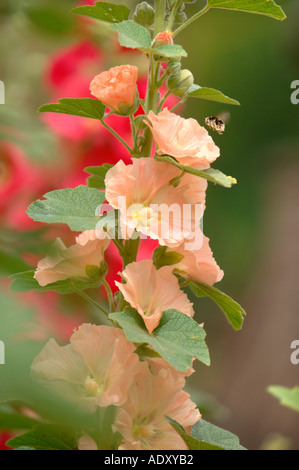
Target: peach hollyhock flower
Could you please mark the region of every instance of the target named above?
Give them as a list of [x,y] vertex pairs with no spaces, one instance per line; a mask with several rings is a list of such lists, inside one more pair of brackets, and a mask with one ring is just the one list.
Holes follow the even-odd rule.
[[205,209],[206,195],[206,191],[208,186],[208,182],[206,179],[187,173],[182,177],[179,187],[177,188],[186,187],[184,195],[190,200],[194,202],[192,203],[202,204]]
[[[180,392],[179,398],[174,405],[170,412],[169,416],[182,425],[186,431],[191,433],[191,428],[201,417],[196,405],[190,400],[190,395],[182,389]],[[147,360],[149,367],[153,375],[163,377],[167,381],[172,381],[177,384],[177,386],[183,389],[186,384],[185,378],[190,376],[196,371],[191,367],[185,372],[177,371],[173,368],[162,358],[151,358]]]
[[136,91],[136,85],[138,77],[138,69],[136,66],[128,65],[120,65],[112,68],[96,76],[91,83],[90,88],[91,94],[108,106],[108,107],[119,111],[119,105],[122,103],[132,106],[133,105]]
[[136,309],[143,319],[150,334],[159,324],[163,311],[170,309],[176,309],[191,317],[194,315],[193,305],[189,300],[186,294],[180,289],[178,281],[172,272],[173,267],[169,266],[162,267],[158,271],[155,267],[152,260],[141,260],[141,261],[130,263],[121,274],[122,278],[126,283],[115,282],[124,296],[125,300],[134,308]]
[[64,244],[58,237],[54,245],[54,254],[47,257],[39,261],[34,277],[42,287],[52,283],[70,278],[82,277],[81,278],[87,277],[86,270],[86,266],[99,266],[103,260],[103,253],[109,244],[109,240],[105,236],[104,232],[90,230],[82,233],[76,238],[76,244],[68,248]]
[[151,110],[148,115],[149,125],[158,148],[157,153],[161,155],[165,154],[173,157],[181,164],[203,169],[209,168],[210,164],[218,158],[221,150],[217,147],[205,128],[199,125],[197,121],[191,118],[185,119],[171,112],[165,107],[157,116]]
[[[163,358],[158,358],[155,357],[151,358],[145,358],[153,375],[159,375],[163,377],[167,380],[171,375],[171,379],[183,389],[186,384],[186,378],[192,375],[195,371],[192,366],[185,372],[181,372],[176,370],[167,363]],[[200,413],[196,410],[196,406],[190,399],[190,395],[182,391],[180,396],[181,402],[176,403],[175,407],[172,411],[172,417],[176,422],[184,423],[184,427],[186,431],[191,433],[191,428],[199,418],[194,422],[195,413]],[[183,404],[181,407],[181,403]]]
[[202,246],[199,250],[191,251],[185,250],[183,244],[173,250],[185,257],[174,267],[180,270],[182,275],[186,275],[192,278],[205,283],[211,285],[222,280],[224,273],[217,264],[213,256],[213,253],[209,245],[209,238],[203,235],[203,242]]
[[176,188],[168,183],[180,174],[180,170],[170,164],[158,162],[150,158],[132,159],[132,164],[127,166],[121,161],[108,171],[105,179],[106,191],[106,199],[114,209],[119,209],[122,227],[128,228],[129,237],[135,229],[142,234],[159,241],[160,245],[178,246],[194,232],[195,220],[195,212],[188,209],[195,203],[204,202],[206,183],[198,182],[198,188],[196,188],[193,180],[192,185],[188,184],[189,180],[183,178],[180,185]]
[[128,399],[126,403],[118,409],[116,421],[113,427],[115,431],[119,431],[123,437],[123,441],[118,450],[187,450],[187,446],[183,440],[171,426],[166,417],[167,415],[178,422],[184,427],[189,427],[195,424],[201,417],[199,412],[189,398],[188,394],[181,389],[181,381],[177,382],[171,374],[161,374],[153,375],[144,362],[140,371],[136,376],[134,381],[128,393]]
[[105,407],[112,405],[121,405],[126,401],[128,390],[132,383],[139,367],[139,360],[135,352],[135,346],[127,340],[122,330],[106,326],[97,326],[90,324],[83,324],[72,336],[68,345],[61,347],[52,338],[34,361],[31,368],[33,378],[66,399],[78,404],[81,408],[92,413],[98,406]]

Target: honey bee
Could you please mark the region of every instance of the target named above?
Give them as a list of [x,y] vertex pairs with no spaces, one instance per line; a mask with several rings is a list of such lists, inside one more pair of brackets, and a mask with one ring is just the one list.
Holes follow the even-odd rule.
[[229,120],[231,115],[227,112],[223,113],[222,113],[218,116],[212,116],[205,118],[205,121],[206,125],[219,134],[222,135],[225,130],[226,126],[226,124]]

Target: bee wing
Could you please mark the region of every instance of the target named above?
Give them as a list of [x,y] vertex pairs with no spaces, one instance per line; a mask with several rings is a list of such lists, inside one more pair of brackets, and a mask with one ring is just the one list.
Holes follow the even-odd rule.
[[231,118],[231,116],[229,112],[228,111],[224,111],[217,115],[218,118],[224,122],[224,124],[228,124]]

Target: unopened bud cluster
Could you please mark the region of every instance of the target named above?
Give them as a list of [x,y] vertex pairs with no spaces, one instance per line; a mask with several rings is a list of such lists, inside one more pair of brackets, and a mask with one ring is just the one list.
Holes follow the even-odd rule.
[[[173,24],[176,25],[180,25],[184,23],[187,19],[187,16],[185,12],[184,13],[185,5],[186,4],[182,3],[175,15]],[[167,12],[166,19],[169,19],[170,15],[171,17],[172,10],[175,6],[176,2],[175,0],[174,1],[170,0],[172,1],[168,1],[168,5],[169,11]]]
[[146,2],[141,2],[143,3],[138,4],[135,10],[133,17],[134,21],[139,24],[145,27],[150,27],[154,22],[155,16],[155,12],[153,8],[150,4]]
[[[188,93],[189,90],[194,83],[194,78],[191,72],[186,69],[181,70],[181,64],[180,57],[173,57],[168,59],[167,72],[164,79],[168,79],[167,84],[170,92],[175,95],[181,97]],[[155,18],[155,12],[152,6],[148,2],[143,2],[138,4],[134,12],[133,17],[134,21],[143,26],[149,28],[153,25]],[[155,38],[153,42],[153,47],[158,48],[165,45],[173,45],[173,34],[171,30],[166,30],[159,33]],[[185,2],[183,2],[176,13],[174,20],[174,24],[181,24],[185,22],[187,18],[184,11],[185,7]],[[172,11],[176,4],[176,0],[167,0],[167,4],[168,12],[166,16],[170,17]],[[124,115],[131,114],[132,109],[119,109],[119,112]],[[155,55],[153,59],[161,60],[161,57]]]

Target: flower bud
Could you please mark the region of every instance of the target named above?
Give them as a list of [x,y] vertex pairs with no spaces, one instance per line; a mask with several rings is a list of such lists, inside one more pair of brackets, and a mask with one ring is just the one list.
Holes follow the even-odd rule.
[[139,130],[143,130],[147,128],[147,127],[144,121],[145,116],[143,115],[138,115],[134,120],[135,127],[139,129]]
[[178,11],[175,16],[174,23],[175,24],[179,25],[185,23],[183,22],[187,21],[187,16],[185,12],[183,11]]
[[167,30],[167,31],[160,32],[155,38],[154,47],[158,47],[167,44],[173,44],[173,34],[172,32]]
[[146,138],[143,136],[138,136],[136,143],[137,147],[138,148],[145,144],[146,142]]
[[176,61],[173,61],[169,62],[168,66],[167,71],[169,75],[177,75],[181,70],[181,64],[180,62],[175,60]]
[[171,77],[170,78],[167,83],[168,85],[168,89],[175,95],[180,97],[187,93],[190,88],[193,84],[194,83],[194,79],[193,74],[188,70],[186,69],[182,69],[178,74]]
[[99,282],[104,278],[107,273],[108,268],[105,262],[101,262],[101,263],[100,267],[93,265],[87,265],[85,269],[86,274],[87,276],[90,280],[91,281],[95,283]]
[[135,10],[133,17],[134,21],[139,24],[143,26],[148,27],[152,25],[154,21],[155,16],[155,12],[152,6],[146,2],[141,2],[143,3],[138,4]]
[[176,0],[168,0],[168,6],[170,10],[173,9],[176,3]]

